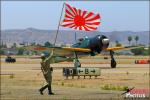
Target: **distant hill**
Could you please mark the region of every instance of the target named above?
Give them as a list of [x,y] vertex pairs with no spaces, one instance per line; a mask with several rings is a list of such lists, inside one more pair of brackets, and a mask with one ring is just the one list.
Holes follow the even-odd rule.
[[[91,37],[100,34],[106,35],[110,40],[112,44],[117,40],[121,43],[125,45],[128,45],[128,42],[127,37],[130,36],[134,36],[138,35],[139,36],[139,40],[138,43],[148,45],[149,41],[149,31],[142,31],[138,32],[128,31],[122,31],[104,32],[100,32],[96,31],[92,32],[76,31],[64,30],[60,30],[58,35],[57,44],[71,44],[75,42],[75,31],[77,34],[77,38],[80,38],[84,36],[88,36]],[[34,42],[42,44],[47,41],[50,41],[52,44],[54,41],[54,39],[56,34],[56,30],[44,30],[32,28],[28,28],[26,29],[18,29],[6,30],[2,30],[1,35],[1,40],[5,43],[21,43],[26,42],[30,43]],[[133,39],[132,43],[135,44],[135,40]]]

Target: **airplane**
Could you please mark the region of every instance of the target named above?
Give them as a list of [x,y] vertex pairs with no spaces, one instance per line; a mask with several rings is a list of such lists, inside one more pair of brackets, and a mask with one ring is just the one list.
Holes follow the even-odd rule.
[[111,68],[116,68],[116,64],[117,65],[115,58],[114,60],[114,51],[123,50],[128,50],[142,47],[144,46],[130,46],[122,47],[124,46],[118,47],[109,47],[110,42],[108,38],[104,35],[97,35],[89,39],[86,35],[84,38],[80,38],[78,42],[68,47],[62,46],[64,47],[52,46],[54,47],[37,46],[26,46],[25,48],[28,50],[37,51],[42,53],[43,52],[49,52],[49,54],[45,54],[41,56],[49,57],[47,56],[51,55],[50,64],[54,63],[65,62],[63,61],[72,62],[74,61],[74,67],[76,68],[80,68],[81,66],[81,64],[78,58],[84,57],[87,56],[95,56],[99,54],[104,51],[110,53],[111,62],[110,64]]

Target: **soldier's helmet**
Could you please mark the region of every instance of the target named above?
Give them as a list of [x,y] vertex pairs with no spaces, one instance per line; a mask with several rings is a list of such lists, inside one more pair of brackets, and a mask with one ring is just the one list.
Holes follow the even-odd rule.
[[46,56],[43,52],[41,55],[41,59],[43,60],[47,57]]

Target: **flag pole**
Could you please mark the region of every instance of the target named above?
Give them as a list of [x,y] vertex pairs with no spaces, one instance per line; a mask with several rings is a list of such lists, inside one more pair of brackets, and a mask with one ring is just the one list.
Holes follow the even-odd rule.
[[77,42],[77,36],[76,35],[77,35],[75,31],[75,42],[76,44]]
[[53,46],[54,45],[55,46],[57,38],[59,32],[60,24],[63,12],[63,11],[65,4],[66,3],[63,3],[63,7],[62,8],[60,17],[57,29],[55,38]]

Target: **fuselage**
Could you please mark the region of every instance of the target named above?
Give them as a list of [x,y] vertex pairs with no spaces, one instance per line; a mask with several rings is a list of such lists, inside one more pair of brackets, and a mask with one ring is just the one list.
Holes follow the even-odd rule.
[[[88,55],[94,56],[101,53],[101,51],[105,50],[109,45],[109,40],[106,36],[102,35],[97,35],[97,36],[90,38],[86,37],[79,39],[79,41],[71,46],[71,47],[76,48],[84,48],[89,49],[92,51],[90,52],[85,53],[81,52],[76,52],[76,53],[80,59],[80,57],[90,56]],[[75,56],[74,53],[69,57],[69,56],[67,57],[63,56],[65,57],[57,56],[52,58],[51,63],[55,63],[67,61],[67,62],[71,62],[73,61],[75,57],[73,56]]]
[[72,47],[81,48],[86,48],[91,50],[90,54],[92,55],[90,56],[95,56],[96,54],[100,54],[101,52],[102,51],[106,49],[109,45],[109,40],[106,36],[102,35],[97,35],[97,36],[90,38],[86,37],[79,39],[79,43],[78,41],[77,43],[72,45]]

